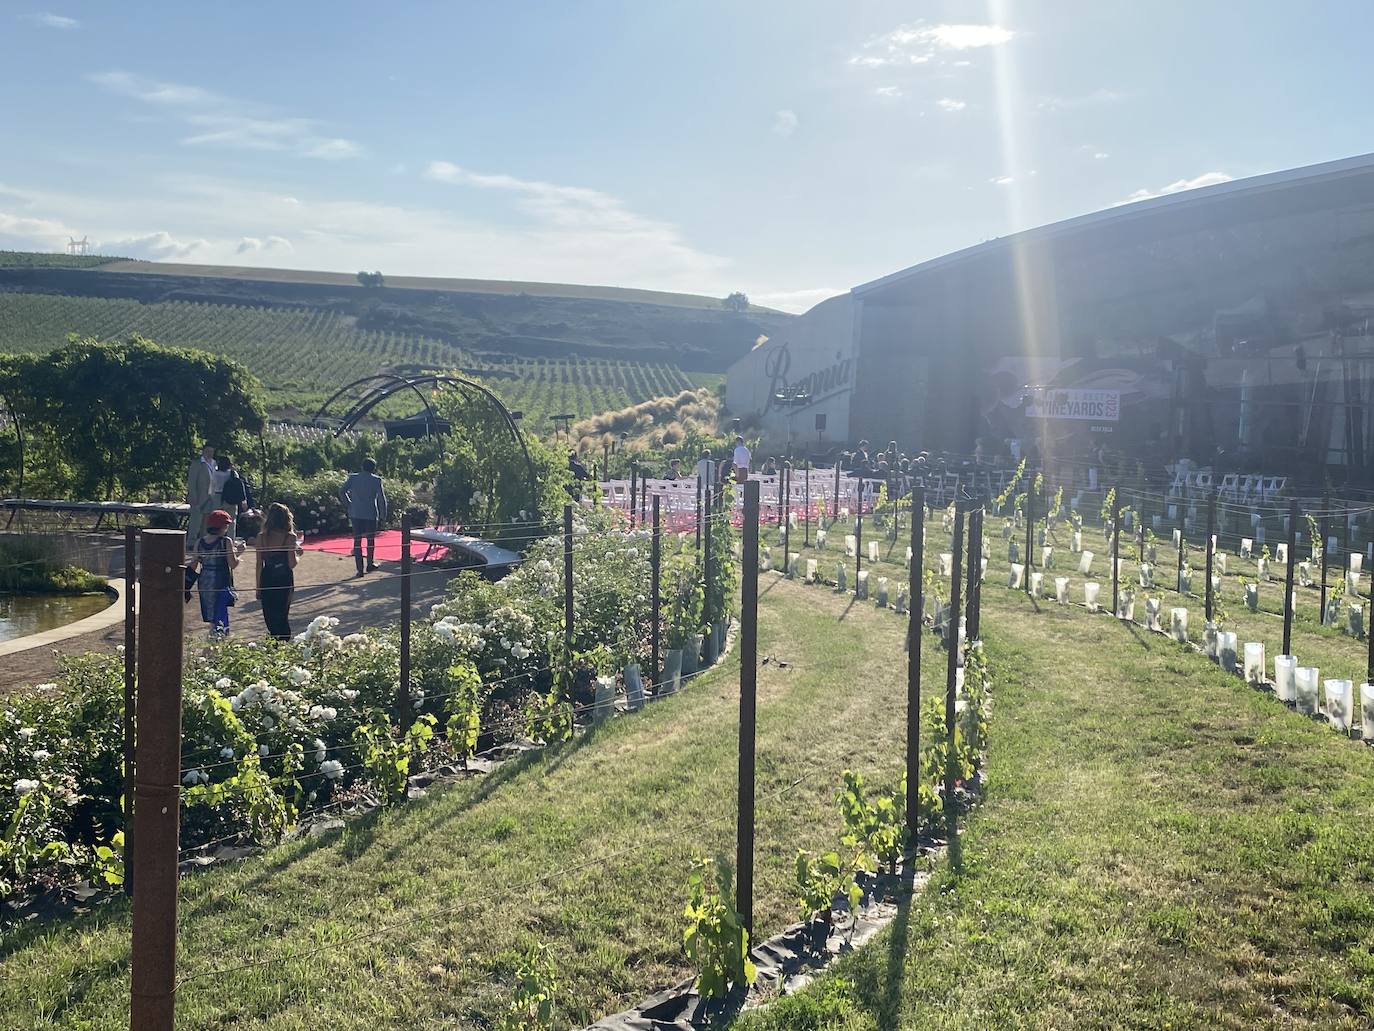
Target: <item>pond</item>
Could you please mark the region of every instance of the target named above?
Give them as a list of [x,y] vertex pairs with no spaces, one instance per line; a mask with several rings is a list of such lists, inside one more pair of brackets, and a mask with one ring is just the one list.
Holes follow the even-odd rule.
[[97,613],[111,604],[111,596],[103,593],[84,595],[0,595],[0,643],[64,625]]

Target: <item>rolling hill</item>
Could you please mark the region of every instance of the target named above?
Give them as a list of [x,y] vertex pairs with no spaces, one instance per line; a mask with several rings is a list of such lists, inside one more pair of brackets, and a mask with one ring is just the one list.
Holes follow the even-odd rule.
[[303,414],[347,380],[379,371],[457,369],[482,377],[534,423],[560,411],[584,417],[697,385],[711,385],[761,335],[778,333],[793,316],[764,309],[730,313],[713,298],[606,287],[406,277],[368,288],[348,274],[164,264],[113,259],[97,264],[55,256],[0,255],[0,351],[44,350],[60,345],[69,333],[111,339],[138,333],[165,344],[200,347],[242,361],[267,384],[273,409],[286,416]]

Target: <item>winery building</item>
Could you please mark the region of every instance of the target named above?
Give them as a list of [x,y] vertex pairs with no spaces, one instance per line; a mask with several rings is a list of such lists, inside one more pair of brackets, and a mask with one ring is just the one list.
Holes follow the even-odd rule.
[[1092,447],[1168,460],[1184,456],[1208,464],[1221,454],[1229,467],[1364,481],[1374,469],[1374,161],[1371,155],[1246,179],[1125,205],[980,244],[883,277],[817,306],[735,364],[727,378],[727,405],[734,414],[757,424],[770,446],[822,451],[860,439],[969,454],[977,443],[1034,442],[1048,453],[1078,453]]

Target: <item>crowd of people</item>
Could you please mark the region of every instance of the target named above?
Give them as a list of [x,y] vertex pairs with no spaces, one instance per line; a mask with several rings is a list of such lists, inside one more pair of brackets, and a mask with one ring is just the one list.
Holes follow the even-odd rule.
[[[215,638],[229,633],[231,608],[239,601],[234,573],[241,565],[248,543],[253,545],[255,597],[260,602],[267,633],[277,641],[291,638],[290,614],[296,568],[303,551],[303,535],[296,531],[293,513],[287,505],[273,502],[264,513],[259,512],[249,485],[227,456],[217,456],[214,446],[206,445],[187,471],[188,526],[185,583],[187,603],[196,594],[202,620]],[[347,511],[352,529],[356,579],[375,569],[376,534],[388,516],[388,501],[374,460],[367,458],[344,482],[338,494]],[[240,517],[252,516],[256,527],[247,541],[237,538]]]
[[[206,445],[188,467],[186,500],[189,507],[187,537],[186,596],[198,595],[201,617],[214,637],[229,633],[230,610],[239,600],[234,578],[248,546],[252,545],[255,595],[260,602],[269,636],[283,641],[291,637],[290,612],[296,566],[303,551],[303,535],[297,533],[290,507],[276,502],[260,513],[250,485],[227,456],[217,455],[214,446]],[[375,461],[367,457],[338,490],[351,524],[356,579],[376,570],[376,536],[388,518],[388,501]],[[893,442],[879,452],[863,439],[853,452],[843,452],[839,459],[846,472],[870,480],[885,480],[900,497],[930,468],[927,452],[909,456]],[[685,469],[682,459],[672,458],[661,477],[675,482],[694,477],[707,489],[729,480],[740,484],[749,478],[755,460],[743,436],[736,436],[729,456],[717,457],[704,448],[693,469]],[[575,481],[589,480],[592,475],[573,450],[567,462]],[[757,468],[763,475],[776,475],[786,461],[770,455]],[[238,538],[240,519],[252,527],[246,540]]]

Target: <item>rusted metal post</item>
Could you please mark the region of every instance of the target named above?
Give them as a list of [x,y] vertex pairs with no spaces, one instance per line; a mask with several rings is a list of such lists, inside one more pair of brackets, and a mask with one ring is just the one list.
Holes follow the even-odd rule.
[[[1298,515],[1297,498],[1290,499],[1288,527],[1288,548],[1283,606],[1284,619],[1283,650],[1282,654],[1291,656],[1291,635],[1293,612],[1292,600],[1296,543],[1296,526]],[[1323,541],[1323,554],[1327,550]]]
[[967,640],[972,641],[977,639],[979,595],[979,588],[981,577],[982,507],[970,510],[968,521],[968,555],[967,592],[965,618]]
[[1321,555],[1320,572],[1321,576],[1319,610],[1319,625],[1324,625],[1328,592],[1328,574],[1329,533],[1327,517],[1324,513],[1319,522],[1319,537],[1321,544]]
[[661,661],[660,621],[661,617],[660,587],[661,581],[661,495],[654,494],[652,501],[651,582],[651,659],[649,691],[655,696],[660,679]]
[[1215,602],[1214,596],[1213,577],[1216,525],[1216,495],[1214,491],[1209,495],[1208,506],[1206,548],[1206,567],[1205,571],[1206,581],[1205,617],[1208,622],[1213,622]]
[[956,494],[950,586],[950,602],[946,632],[947,654],[945,709],[946,739],[949,743],[944,771],[943,798],[947,839],[952,842],[957,832],[957,819],[954,810],[954,787],[957,758],[954,746],[956,725],[956,695],[959,658],[959,616],[961,608],[962,564],[964,540],[965,509]]
[[1374,568],[1370,572],[1371,576],[1370,597],[1366,618],[1367,660],[1366,683],[1374,684]]
[[1178,508],[1179,513],[1178,526],[1179,541],[1177,552],[1175,591],[1182,594],[1182,575],[1186,545],[1186,527],[1183,513],[1186,509],[1180,504]]
[[563,674],[565,699],[572,701],[572,661],[574,634],[573,575],[573,506],[565,503],[563,517],[563,565],[564,587],[564,651]]
[[136,761],[136,719],[137,707],[136,684],[137,640],[137,561],[138,529],[133,526],[125,526],[124,577],[125,581],[124,614],[124,699],[122,719],[123,745],[123,824],[125,839],[123,858],[124,894],[131,894],[133,889],[133,835],[132,831]]
[[399,692],[396,702],[398,720],[404,724],[409,722],[411,711],[411,663],[412,579],[411,534],[409,513],[404,513],[401,522],[401,573],[400,596],[401,615],[399,648],[400,676]]
[[132,923],[130,1028],[134,1031],[173,1031],[175,1007],[183,639],[185,531],[151,529],[143,531],[138,635],[143,645],[138,651],[138,730],[135,769],[135,838],[139,846],[133,870],[134,882]]
[[703,621],[706,626],[712,625],[710,588],[713,573],[712,530],[715,490],[713,486],[705,491],[705,500],[704,519],[702,528],[703,542],[703,561],[702,565],[703,585]]
[[906,807],[906,819],[910,846],[915,850],[919,823],[921,667],[921,648],[923,632],[923,605],[924,483],[913,485],[912,501],[911,556],[909,563],[909,589],[911,600],[907,637],[908,674],[907,679]]
[[1110,555],[1112,579],[1112,613],[1115,617],[1120,612],[1119,599],[1119,580],[1120,560],[1119,555],[1120,523],[1121,507],[1119,490],[1114,488],[1111,513],[1112,525],[1112,540],[1110,550]]
[[863,552],[863,524],[862,520],[863,490],[863,480],[860,476],[858,483],[856,510],[855,535],[856,542],[855,555],[855,584],[854,588],[856,596],[859,588],[859,574],[862,568]]
[[638,462],[631,462],[631,473],[630,488],[627,507],[630,527],[634,528],[636,524],[636,512],[638,501]]
[[790,526],[791,520],[790,503],[791,469],[790,462],[785,464],[780,473],[780,498],[783,502],[781,511],[783,542],[783,563],[782,567],[784,575],[790,573]]
[[841,456],[837,454],[835,462],[835,474],[834,495],[832,501],[832,521],[838,519],[839,515],[839,504],[841,473]]
[[695,544],[697,552],[701,553],[702,543],[703,488],[700,477],[698,475],[696,487],[696,511]]
[[1033,536],[1034,518],[1034,481],[1027,472],[1029,481],[1027,485],[1026,500],[1026,540],[1024,588],[1027,595],[1032,595],[1031,578],[1031,573],[1034,567],[1033,559],[1034,555],[1033,550],[1034,540]]
[[809,482],[809,478],[811,462],[807,459],[804,470],[804,494],[805,498],[804,517],[804,548],[810,548],[810,508],[811,496]]
[[740,708],[739,731],[736,905],[745,927],[753,934],[753,894],[755,815],[755,760],[757,661],[759,481],[749,479],[744,486],[744,507],[742,529],[743,564],[741,590],[740,665]]

